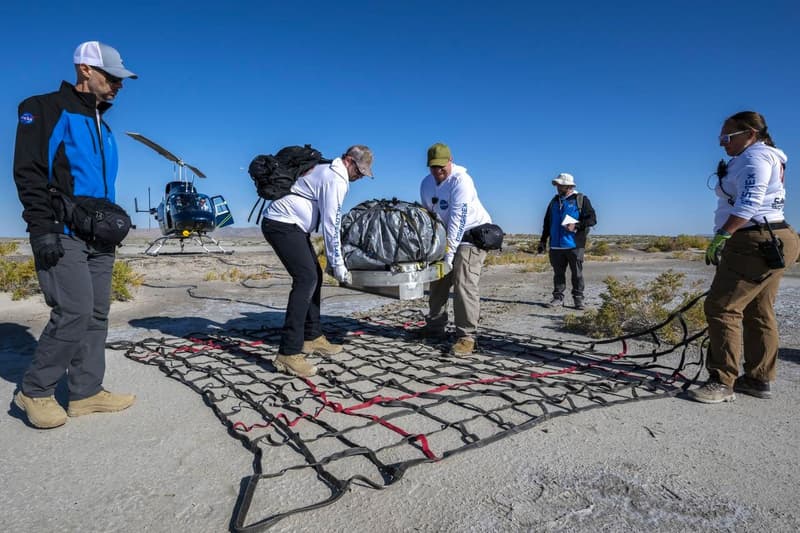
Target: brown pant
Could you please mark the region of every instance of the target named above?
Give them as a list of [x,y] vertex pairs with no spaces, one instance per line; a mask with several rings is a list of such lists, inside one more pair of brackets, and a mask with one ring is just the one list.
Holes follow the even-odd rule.
[[444,328],[448,321],[447,306],[451,285],[454,292],[454,319],[457,337],[474,337],[477,331],[480,311],[480,304],[479,283],[483,265],[487,252],[471,245],[461,244],[458,248],[454,257],[453,270],[443,278],[430,283],[429,313],[426,319],[428,327]]
[[[727,242],[722,252],[722,257],[704,306],[708,327],[710,347],[706,364],[710,376],[731,387],[738,376],[744,347],[744,374],[763,382],[774,381],[776,376],[776,363],[779,346],[779,335],[774,309],[774,301],[785,269],[769,269],[757,244],[771,239],[767,231],[749,230],[738,230]],[[776,236],[782,240],[785,262],[788,268],[797,261],[800,250],[800,239],[794,228],[775,230]]]

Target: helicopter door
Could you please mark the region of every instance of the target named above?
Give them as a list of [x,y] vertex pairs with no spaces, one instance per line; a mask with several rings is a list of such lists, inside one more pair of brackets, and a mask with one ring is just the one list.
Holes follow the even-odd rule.
[[221,228],[233,224],[234,220],[226,201],[221,195],[217,195],[210,198],[213,204],[216,227]]

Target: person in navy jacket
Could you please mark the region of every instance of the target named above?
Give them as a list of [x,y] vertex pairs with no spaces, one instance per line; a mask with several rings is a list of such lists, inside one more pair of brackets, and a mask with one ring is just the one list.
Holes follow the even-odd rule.
[[[15,404],[25,412],[31,424],[39,429],[57,427],[67,422],[67,417],[99,412],[121,411],[133,404],[135,395],[110,393],[102,387],[105,370],[105,350],[111,294],[111,283],[115,252],[114,248],[84,241],[73,233],[65,222],[64,204],[59,195],[115,199],[115,182],[118,164],[116,141],[104,117],[123,85],[123,80],[138,77],[125,67],[117,50],[96,40],[79,44],[74,53],[73,60],[77,80],[74,85],[64,81],[58,91],[28,98],[19,105],[14,160],[14,177],[28,230],[40,288],[51,311],[50,318],[41,335],[31,363],[14,398]],[[69,403],[67,412],[54,398],[56,384],[66,375],[68,379]]]
[[550,243],[549,259],[554,271],[554,282],[553,297],[549,304],[550,308],[563,305],[566,286],[566,270],[569,265],[571,273],[572,293],[575,309],[584,309],[584,296],[583,263],[587,231],[596,224],[596,214],[588,197],[577,191],[574,178],[571,174],[561,173],[552,182],[558,192],[549,203],[545,216],[538,252],[543,253],[549,239]]

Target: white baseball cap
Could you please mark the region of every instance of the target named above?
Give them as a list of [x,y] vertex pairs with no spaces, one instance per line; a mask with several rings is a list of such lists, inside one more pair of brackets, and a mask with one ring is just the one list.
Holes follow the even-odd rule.
[[570,186],[574,187],[575,185],[574,177],[570,174],[566,173],[560,173],[556,178],[552,180],[552,184],[555,185]]
[[76,48],[73,58],[75,64],[83,64],[96,67],[118,78],[126,78],[137,79],[138,76],[124,67],[121,57],[118,51],[112,47],[98,41],[89,41],[81,44]]

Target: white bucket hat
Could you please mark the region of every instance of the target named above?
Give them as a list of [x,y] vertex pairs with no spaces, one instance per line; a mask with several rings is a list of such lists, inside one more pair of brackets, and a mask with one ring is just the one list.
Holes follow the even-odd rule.
[[576,186],[574,178],[571,174],[565,173],[560,173],[556,178],[552,180],[552,184],[555,185],[570,186],[574,187]]

